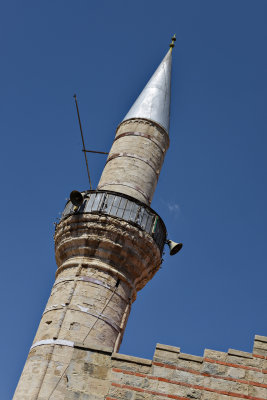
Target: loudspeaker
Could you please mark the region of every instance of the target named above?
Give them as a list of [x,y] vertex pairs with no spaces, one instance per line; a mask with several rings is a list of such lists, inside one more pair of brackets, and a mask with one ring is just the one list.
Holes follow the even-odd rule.
[[170,254],[171,256],[174,255],[180,251],[183,246],[183,244],[181,243],[177,243],[171,240],[167,240],[167,242],[166,242],[168,245],[170,250]]
[[79,191],[75,190],[73,190],[70,194],[70,200],[72,203],[74,205],[78,207],[82,205],[83,201],[83,196]]

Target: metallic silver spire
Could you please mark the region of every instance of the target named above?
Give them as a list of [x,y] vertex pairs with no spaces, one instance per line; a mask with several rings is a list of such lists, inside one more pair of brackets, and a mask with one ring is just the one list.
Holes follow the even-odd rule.
[[170,104],[171,90],[171,77],[172,55],[172,49],[174,45],[175,35],[172,39],[172,44],[170,45],[170,49],[149,81],[123,120],[123,121],[135,118],[142,118],[154,121],[163,127],[168,133],[169,129]]

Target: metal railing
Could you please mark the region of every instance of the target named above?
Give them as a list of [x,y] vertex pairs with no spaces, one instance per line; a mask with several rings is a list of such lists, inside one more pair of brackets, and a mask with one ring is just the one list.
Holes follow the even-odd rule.
[[90,213],[103,214],[122,219],[142,229],[151,235],[162,253],[164,245],[166,241],[166,229],[162,220],[154,210],[135,199],[129,196],[120,193],[109,191],[95,191],[91,190],[82,193],[84,197],[83,203],[79,208],[75,210],[74,205],[69,201],[68,201],[62,214],[62,219],[72,214]]

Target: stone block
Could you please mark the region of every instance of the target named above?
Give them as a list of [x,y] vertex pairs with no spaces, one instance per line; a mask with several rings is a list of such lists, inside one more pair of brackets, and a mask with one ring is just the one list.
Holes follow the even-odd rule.
[[250,358],[252,359],[253,358],[252,353],[250,353],[246,352],[233,349],[229,349],[228,351],[228,355],[235,356],[235,357]]
[[156,349],[159,350],[167,351],[169,352],[180,353],[180,348],[178,347],[157,343],[156,345]]
[[121,354],[117,353],[113,353],[111,357],[112,359],[113,360],[124,361],[128,363],[134,363],[140,365],[151,366],[152,364],[152,360],[137,357]]
[[179,359],[187,360],[190,361],[200,363],[204,362],[203,361],[203,357],[197,356],[192,355],[184,353],[180,353],[179,355]]
[[253,340],[258,341],[265,343],[267,343],[267,336],[255,335],[255,339]]
[[227,356],[227,353],[219,351],[209,349],[205,349],[204,354],[204,358],[216,360],[225,361]]

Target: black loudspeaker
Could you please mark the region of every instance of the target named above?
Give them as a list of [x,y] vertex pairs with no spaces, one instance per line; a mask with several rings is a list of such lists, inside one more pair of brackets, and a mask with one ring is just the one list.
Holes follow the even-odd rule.
[[79,191],[75,190],[73,190],[70,194],[70,201],[71,201],[73,205],[78,206],[78,207],[82,205],[83,201],[83,196]]

